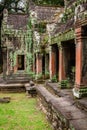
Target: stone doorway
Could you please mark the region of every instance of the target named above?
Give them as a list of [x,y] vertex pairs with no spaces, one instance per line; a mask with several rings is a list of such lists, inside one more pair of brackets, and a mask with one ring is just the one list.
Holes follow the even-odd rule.
[[75,43],[74,38],[73,40],[69,40],[69,41],[62,42],[63,53],[64,57],[64,61],[65,73],[65,77],[70,79],[70,80],[73,84],[75,80],[75,63],[76,65],[75,59],[76,55],[75,48]]
[[24,62],[25,56],[23,55],[18,55],[18,70],[24,70],[25,69],[24,66]]

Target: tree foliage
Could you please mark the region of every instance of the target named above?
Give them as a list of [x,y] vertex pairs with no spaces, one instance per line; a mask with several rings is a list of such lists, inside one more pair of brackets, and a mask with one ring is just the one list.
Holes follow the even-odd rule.
[[[15,12],[26,12],[26,8],[27,9],[29,4],[28,3],[28,2],[32,0],[2,0],[0,0],[0,12],[2,12],[5,7],[6,9],[7,7],[8,11]],[[35,2],[36,4],[47,5],[56,5],[63,6],[64,4],[64,0],[33,0],[31,1]]]
[[26,4],[27,0],[0,0],[0,12],[3,11],[4,8],[8,9],[8,11],[15,12],[25,12],[26,11],[25,7],[26,9],[27,2]]
[[64,0],[33,0],[33,2],[35,2],[37,4],[41,4],[44,5],[42,4],[47,5],[55,5],[64,6]]

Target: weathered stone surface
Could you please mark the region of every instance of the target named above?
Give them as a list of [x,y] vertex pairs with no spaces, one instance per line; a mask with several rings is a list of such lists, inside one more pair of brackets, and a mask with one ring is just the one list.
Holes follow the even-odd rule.
[[35,97],[37,94],[37,92],[35,86],[30,86],[26,88],[26,93],[27,95],[31,95],[31,97]]
[[3,92],[25,92],[25,89],[24,84],[20,83],[14,83],[16,84],[12,83],[14,84],[10,83],[10,84],[9,84],[4,83],[0,84],[0,91]]
[[64,97],[56,97],[56,96],[51,94],[48,90],[45,90],[47,89],[42,86],[44,85],[39,85],[36,87],[38,94],[38,95],[40,99],[39,101],[41,102],[45,110],[46,115],[49,120],[50,121],[52,125],[54,130],[73,130],[71,129],[76,130],[86,130],[87,128],[86,122],[87,118],[87,116],[86,112],[85,112],[80,109],[76,107],[75,102],[75,101],[66,96]]
[[34,82],[33,81],[29,81],[31,82],[25,84],[25,87],[27,96],[31,95],[31,97],[33,97],[37,95],[37,93]]
[[34,86],[34,82],[32,81],[28,82],[30,83],[30,86]]
[[71,120],[70,122],[70,126],[72,129],[72,125],[73,126],[75,130],[87,130],[87,118],[81,119],[81,118],[77,120]]
[[77,101],[77,106],[82,109],[86,111],[87,113],[87,97],[82,99],[81,99]]
[[10,97],[2,97],[4,98],[0,98],[0,103],[9,103],[10,101]]

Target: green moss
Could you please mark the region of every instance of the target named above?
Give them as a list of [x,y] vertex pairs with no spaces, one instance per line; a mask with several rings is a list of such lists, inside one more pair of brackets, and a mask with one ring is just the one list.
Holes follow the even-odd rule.
[[58,43],[59,46],[62,41],[66,41],[72,39],[76,38],[75,37],[74,33],[75,35],[75,33],[73,29],[65,33],[63,33],[52,38],[51,40],[51,44]]

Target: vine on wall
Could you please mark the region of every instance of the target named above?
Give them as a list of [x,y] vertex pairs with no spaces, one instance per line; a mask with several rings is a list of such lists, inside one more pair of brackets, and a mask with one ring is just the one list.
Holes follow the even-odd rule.
[[27,29],[27,36],[25,40],[26,46],[26,71],[29,75],[30,74],[32,70],[31,70],[33,62],[33,58],[32,49],[33,45],[32,36],[32,28],[31,30],[32,27],[31,20],[29,19],[27,27],[28,31]]

